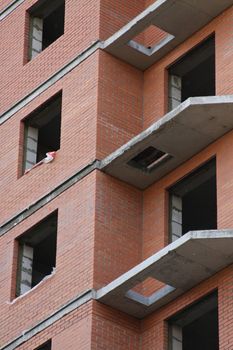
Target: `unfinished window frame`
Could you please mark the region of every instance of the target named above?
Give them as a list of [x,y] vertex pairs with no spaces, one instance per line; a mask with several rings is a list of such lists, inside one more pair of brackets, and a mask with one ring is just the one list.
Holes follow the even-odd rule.
[[[29,34],[28,57],[29,62],[64,34],[65,28],[65,0],[58,0],[54,1],[44,0],[39,0],[27,11],[29,15]],[[48,18],[53,15],[60,10],[61,12],[58,17],[60,16],[59,20],[61,21],[61,28],[58,29],[58,33],[53,40],[50,39],[46,44],[45,34],[47,23]],[[48,38],[48,32],[47,35]]]
[[[43,279],[52,274],[53,270],[56,266],[57,241],[58,221],[58,210],[56,210],[50,214],[37,223],[21,235],[16,239],[17,243],[18,251],[17,258],[18,256],[17,263],[16,284],[15,297],[18,297],[28,292],[42,281]],[[36,254],[38,256],[39,249],[38,248],[42,242],[42,244],[47,242],[50,238],[51,250],[52,252],[50,257],[47,258],[47,264],[49,259],[55,265],[53,266],[43,264],[43,268],[45,267],[51,271],[48,273],[42,272],[41,266],[38,271],[38,265],[40,262],[34,260]]]
[[[212,157],[211,159],[200,165],[174,184],[167,189],[168,197],[168,231],[169,229],[168,238],[169,236],[168,242],[170,243],[182,237],[186,233],[191,231],[183,232],[183,199],[186,195],[194,190],[210,179],[215,178],[216,186],[215,185],[216,207],[216,222],[217,220],[217,180],[216,161],[216,157]],[[217,221],[216,223],[216,227],[211,229],[217,229]]]
[[[179,311],[174,315],[170,317],[166,320],[168,325],[168,350],[183,350],[183,346],[184,336],[183,331],[185,327],[190,326],[193,322],[198,320],[212,311],[217,311],[217,326],[219,325],[218,304],[218,292],[219,291],[215,290],[210,293],[202,297],[190,305]],[[219,329],[217,334],[218,344],[219,348]]]
[[216,70],[215,33],[213,33],[204,39],[179,58],[168,67],[167,66],[168,86],[168,111],[170,111],[177,107],[189,97],[194,97],[209,96],[209,94],[195,94],[194,96],[182,97],[182,87],[184,78],[194,70],[202,64],[208,60],[212,59],[214,68],[214,83],[213,90],[211,96],[216,96]]
[[[25,171],[29,170],[37,163],[46,157],[46,152],[57,151],[60,149],[61,143],[61,130],[62,108],[62,91],[61,90],[37,108],[25,118],[22,120],[23,126],[23,141],[22,170],[21,175],[25,174]],[[53,136],[55,141],[52,142],[55,146],[50,149],[47,144],[43,153],[41,150],[43,144],[43,142],[41,142],[40,131],[43,133],[47,125],[49,131],[49,126],[56,121],[56,129],[53,128]]]

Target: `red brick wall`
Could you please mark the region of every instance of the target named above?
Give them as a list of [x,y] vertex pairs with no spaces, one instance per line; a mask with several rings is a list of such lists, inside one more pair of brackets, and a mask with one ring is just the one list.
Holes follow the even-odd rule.
[[52,349],[57,350],[77,350],[98,350],[103,349],[126,350],[140,350],[140,321],[112,309],[97,302],[89,302],[76,310],[70,313],[57,322],[29,340],[17,348],[20,350],[31,350],[37,347],[52,338]]
[[163,247],[168,241],[168,213],[167,188],[171,187],[173,184],[212,157],[216,155],[217,185],[217,213],[218,229],[228,229],[232,227],[232,218],[233,210],[231,202],[232,178],[232,163],[231,150],[233,146],[233,132],[230,132],[224,136],[201,152],[157,182],[144,191],[143,198],[143,257],[145,258],[151,255]]
[[[0,170],[1,182],[1,199],[0,209],[2,222],[35,201],[35,200],[48,192],[77,171],[91,162],[96,158],[96,134],[97,112],[98,57],[98,53],[96,53],[56,84],[46,91],[17,113],[0,127],[0,135],[1,145],[0,150],[1,166]],[[22,154],[23,138],[20,134],[22,120],[49,98],[62,89],[63,93],[62,110],[61,145],[54,162],[34,169],[30,173],[18,178],[18,174],[22,168]]]
[[112,0],[101,0],[100,11],[100,37],[103,41],[112,35],[136,16],[145,9],[145,0],[133,0],[129,1],[119,0],[118,1]]
[[228,27],[232,27],[233,17],[233,8],[230,8],[191,37],[158,62],[145,71],[144,76],[144,104],[143,117],[144,123],[143,128],[146,128],[155,121],[162,117],[167,111],[167,67],[189,50],[214,32],[215,32],[216,42],[216,94],[221,95],[232,93],[231,75],[228,73],[232,71],[232,61],[231,59],[233,50],[232,41],[232,31]]
[[161,308],[141,321],[135,319],[109,307],[96,302],[89,302],[66,316],[19,347],[19,350],[30,350],[41,344],[52,337],[53,341],[53,348],[57,350],[66,348],[72,350],[76,348],[83,350],[92,349],[136,350],[138,349],[149,350],[154,349],[163,350],[167,350],[168,340],[168,330],[166,320],[171,317],[176,313],[206,295],[214,291],[218,290],[219,327],[220,350],[231,350],[233,346],[231,317],[233,309],[233,305],[232,286],[233,282],[232,273],[232,265],[226,269],[212,277],[170,303],[166,306]]
[[143,102],[142,98],[143,84],[143,73],[135,68],[104,52],[100,52],[99,76],[98,97],[98,115],[97,138],[97,158],[101,159],[110,154],[134,136],[142,131],[142,112]]
[[102,173],[98,172],[97,177],[96,210],[95,233],[95,267],[94,286],[97,288],[111,282],[111,281],[137,264],[141,261],[141,244],[142,216],[142,192],[111,177]]
[[33,89],[43,82],[60,68],[87,48],[91,43],[99,38],[99,1],[94,0],[88,1],[83,0],[78,2],[75,0],[66,0],[65,17],[65,33],[35,58],[23,66],[25,50],[25,37],[28,35],[25,30],[26,12],[37,0],[27,0],[1,22],[0,43],[6,42],[11,44],[5,45],[1,50],[0,57],[1,67],[0,65],[1,84],[0,88],[1,100],[0,113],[9,108],[20,99],[26,95]]
[[233,145],[233,132],[226,135],[219,144],[217,156],[217,187],[218,209],[218,226],[221,228],[232,228],[233,208],[231,199],[233,190],[232,167],[232,159],[231,152]]
[[13,1],[7,0],[2,0],[0,6],[0,10],[3,10],[7,5],[8,7],[8,3],[9,4]]
[[231,265],[230,267],[217,274],[212,277],[178,298],[164,307],[161,308],[146,318],[142,322],[142,346],[143,350],[157,349],[160,350],[167,350],[168,338],[167,327],[166,320],[185,307],[189,306],[190,304],[217,289],[218,291],[219,326],[220,350],[229,350],[233,348],[232,327],[232,319],[230,315],[232,315],[233,301],[232,289],[233,281],[232,274],[233,268]]
[[[233,210],[231,202],[232,175],[231,174],[232,163],[231,150],[233,146],[233,132],[230,132],[182,165],[145,190],[143,194],[143,245],[142,250],[144,259],[153,254],[165,246],[168,242],[168,198],[167,189],[193,170],[214,156],[216,156],[217,184],[217,220],[219,229],[230,229],[232,226],[232,220]],[[161,283],[151,281],[143,286],[146,294],[151,294],[161,287]]]
[[[231,228],[232,224],[232,206],[230,202],[229,190],[232,182],[231,177],[231,161],[232,133],[229,134],[169,174],[153,185],[144,192],[143,201],[143,258],[150,256],[168,243],[168,206],[166,189],[172,185],[186,174],[212,156],[217,154],[217,178],[218,210],[218,228]],[[225,29],[233,20],[233,10],[230,9],[218,18],[201,31],[185,42],[159,62],[147,70],[144,75],[144,128],[163,115],[166,111],[166,82],[167,78],[165,68],[186,51],[213,32],[216,27],[216,69],[217,73],[216,82],[216,94],[230,94],[233,92],[231,83],[232,77],[229,73],[230,57],[232,52],[229,43],[229,39],[232,34]],[[150,280],[140,286],[145,294],[149,294],[161,287],[161,284]],[[228,69],[228,77],[223,77],[226,73],[226,66]],[[223,39],[223,29],[227,33]],[[223,48],[228,46],[228,50]],[[220,25],[224,22],[224,26]]]
[[[233,140],[233,133],[231,132],[159,181],[146,190],[143,195],[143,259],[160,250],[168,241],[167,215],[168,207],[166,189],[199,165],[214,155],[217,157],[217,193],[218,229],[232,227],[232,205],[231,201],[232,175],[231,152]],[[232,32],[228,28],[232,25],[233,9],[229,9],[219,17],[180,46],[144,73],[144,108],[143,119],[145,128],[166,113],[166,104],[167,84],[166,67],[196,44],[215,31],[216,45],[216,93],[220,95],[225,94],[232,94],[232,79],[231,70],[232,44],[231,46]],[[204,288],[210,282],[206,281],[198,289],[196,288],[162,309],[148,317],[143,323],[143,335],[142,346],[143,350],[155,348],[159,350],[167,350],[167,329],[164,320],[180,309],[198,298],[197,289],[200,297],[208,291]],[[221,273],[217,276],[222,276],[217,283],[219,290],[219,308],[220,350],[232,349],[233,341],[231,335],[232,323],[229,315],[231,311],[233,302],[232,287],[232,268]],[[141,284],[143,294],[148,295],[160,288],[162,284],[151,281]],[[215,288],[214,282],[208,290]],[[230,310],[228,314],[227,307]]]
[[72,350],[76,349],[81,350],[86,350],[91,349],[92,316],[92,303],[90,302],[70,313],[52,325],[17,348],[19,350],[31,350],[36,348],[44,343],[48,340],[52,338],[52,349],[57,350]]
[[[16,226],[1,238],[0,251],[0,274],[1,278],[0,289],[0,323],[8,332],[0,332],[0,344],[3,344],[20,334],[23,330],[28,329],[34,324],[48,316],[55,310],[59,308],[70,300],[88,289],[92,288],[93,282],[94,256],[95,199],[96,187],[96,174],[92,173],[31,216]],[[16,268],[16,264],[12,267],[14,248],[14,240],[50,213],[57,209],[58,208],[57,256],[56,261],[56,273],[48,279],[43,281],[27,294],[20,297],[10,304],[11,301],[12,291],[15,287],[15,276],[11,278]]]
[[137,350],[141,349],[140,342],[140,321],[126,315],[94,301],[93,309],[92,340],[92,350],[108,349],[117,350]]
[[223,95],[226,94],[233,94],[232,81],[232,74],[231,74],[233,67],[232,57],[233,49],[232,41],[233,39],[233,33],[232,29],[233,23],[233,6],[226,11],[220,16],[216,20],[216,28],[217,26],[216,33],[216,86],[217,94]]
[[[88,288],[104,285],[163,247],[168,241],[166,188],[212,156],[217,154],[218,228],[231,228],[233,211],[231,196],[232,186],[232,155],[233,131],[216,142],[143,192],[99,172],[94,172],[17,226],[1,238],[0,251],[0,324],[4,323],[5,330],[1,335],[0,344],[3,344],[51,313],[67,301]],[[232,94],[231,74],[232,69],[232,31],[231,31],[233,12],[231,8],[144,73],[104,52],[95,53],[65,77],[39,96],[27,106],[17,113],[0,128],[1,188],[1,222],[27,206],[59,184],[76,171],[97,158],[102,159],[166,113],[166,102],[167,86],[166,67],[215,30],[216,46],[217,94]],[[101,7],[98,1],[83,1],[77,5],[76,0],[67,0],[65,34],[32,61],[23,66],[25,32],[25,12],[36,0],[28,0],[1,22],[0,41],[9,43],[0,51],[1,97],[1,109],[4,111],[89,45],[94,40],[107,37],[144,9],[145,1],[118,2],[101,0]],[[31,350],[53,336],[53,349],[105,349],[124,350],[131,349],[166,350],[167,330],[164,320],[188,304],[217,287],[219,291],[220,339],[220,350],[231,350],[233,346],[231,317],[233,305],[232,286],[232,266],[225,270],[140,322],[123,314],[97,303],[89,303],[21,346],[20,350]],[[14,239],[58,207],[58,245],[56,274],[13,304],[9,304],[15,279]],[[35,169],[28,174],[18,178],[20,163],[19,155],[22,151],[22,129],[19,124],[27,115],[61,89],[63,90],[61,147],[54,162]],[[160,284],[149,283],[142,286],[146,295],[159,288]]]

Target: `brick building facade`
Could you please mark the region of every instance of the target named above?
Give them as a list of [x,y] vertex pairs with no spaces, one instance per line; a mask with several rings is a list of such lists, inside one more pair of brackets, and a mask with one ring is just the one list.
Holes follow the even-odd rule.
[[0,196],[1,200],[0,219],[0,350],[75,350],[94,349],[129,350],[233,350],[233,207],[232,203],[233,183],[233,87],[233,15],[232,0],[131,0],[79,0],[2,0],[0,4],[0,86],[1,92],[0,115]]

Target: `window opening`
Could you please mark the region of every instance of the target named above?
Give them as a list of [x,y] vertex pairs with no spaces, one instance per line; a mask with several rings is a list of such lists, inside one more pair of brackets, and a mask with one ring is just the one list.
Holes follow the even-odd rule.
[[52,214],[48,217],[32,228],[18,239],[19,249],[17,283],[17,289],[16,296],[24,294],[40,282],[45,277],[51,274],[56,264],[56,251],[57,229],[57,212]]
[[29,55],[29,59],[32,59],[56,40],[62,35],[64,34],[64,28],[65,6],[65,0],[47,1],[41,0],[34,5],[29,11],[30,17],[30,38]]
[[61,106],[62,96],[60,92],[59,94],[54,97],[48,101],[30,115],[24,122],[25,126],[24,158],[23,167],[23,172],[31,168],[38,162],[45,158],[47,152],[56,151],[60,148],[61,120]]
[[219,350],[218,318],[218,306],[217,293],[215,293],[210,296],[204,298],[190,307],[169,320],[169,350]]
[[170,67],[168,71],[169,73],[169,110],[172,110],[189,97],[206,96],[211,96],[215,95],[215,40],[213,36],[200,44],[189,52],[177,62]]
[[180,181],[175,185],[169,189],[170,213],[170,240],[174,241],[189,231],[194,230],[200,230],[217,229],[217,204],[216,181],[216,161],[213,159]]
[[49,341],[48,341],[37,348],[34,350],[51,350],[52,343],[50,339]]

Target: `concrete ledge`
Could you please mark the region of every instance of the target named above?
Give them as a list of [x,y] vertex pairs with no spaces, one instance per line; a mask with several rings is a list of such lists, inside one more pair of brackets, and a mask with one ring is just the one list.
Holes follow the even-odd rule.
[[[210,22],[214,18],[226,9],[233,4],[233,0],[194,0],[158,0],[137,16],[121,29],[104,42],[104,50],[140,69],[144,70],[157,61],[194,33]],[[156,43],[154,47],[148,48],[141,45],[137,45],[132,39],[137,35],[151,25],[155,25],[169,34],[163,42]]]
[[[107,157],[101,163],[101,170],[140,189],[144,189],[174,169],[182,163],[199,152],[213,142],[228,132],[233,128],[233,95],[227,96],[197,97],[188,99],[172,111],[167,114],[141,133]],[[151,146],[165,153],[165,159],[157,166],[149,171],[134,167],[128,163],[142,151]]]
[[[6,344],[0,347],[0,350],[11,350],[15,349],[65,316],[91,300],[96,300],[127,313],[138,318],[142,318],[164,305],[173,300],[187,290],[191,288],[205,279],[210,277],[233,262],[233,230],[212,230],[210,231],[196,231],[190,232],[161,250],[98,291],[91,289],[79,295],[62,306],[50,315],[25,331]],[[165,287],[157,291],[150,296],[146,297],[131,290],[134,286],[143,281],[150,276],[165,283]]]
[[[95,170],[101,170],[109,174],[133,185],[139,188],[145,188],[172,170],[184,161],[233,128],[233,96],[219,96],[221,97],[190,98],[174,110],[166,115],[150,127],[121,147],[116,151],[102,161],[96,160],[86,166],[60,184],[35,202],[31,204],[0,225],[0,236],[5,234],[11,229],[58,196],[90,173]],[[127,162],[139,152],[150,145],[153,145],[169,153],[173,156],[153,171],[148,173],[127,164]]]
[[[233,230],[211,230],[209,231],[191,231],[176,241],[172,243],[130,270],[106,286],[97,291],[96,299],[101,302],[138,318],[142,318],[171,301],[183,293],[216,273],[222,269],[233,263]],[[165,283],[165,287],[148,297],[142,295],[131,290],[138,284],[144,281],[148,276]]]
[[[196,31],[199,24],[204,25],[214,17],[233,4],[233,0],[207,0],[204,2],[201,0],[195,0],[195,7],[192,0],[187,0],[184,2],[180,0],[158,0],[120,30],[108,39],[102,42],[98,40],[93,43],[45,81],[13,105],[0,116],[0,125],[7,121],[11,117],[35,98],[70,72],[98,49],[102,49],[120,58],[141,69],[145,69],[169,52],[182,41],[190,35],[190,25],[194,26],[194,31]],[[167,37],[150,49],[137,45],[132,39],[151,24],[154,24],[169,33]],[[14,0],[0,12],[0,21],[8,15],[26,0]],[[186,31],[181,30],[185,25]],[[206,17],[203,22],[202,16]],[[174,27],[174,34],[171,32]],[[180,8],[184,8],[180,13]],[[182,35],[184,37],[181,41]]]
[[14,105],[9,109],[4,112],[0,117],[0,125],[4,123],[9,119],[15,114],[41,94],[54,84],[57,82],[69,73],[85,60],[99,49],[100,49],[101,45],[100,41],[95,41],[88,47],[80,53],[72,60],[65,65],[41,84],[20,100]]
[[24,209],[17,213],[12,217],[7,220],[0,225],[0,237],[2,236],[21,222],[41,208],[50,202],[65,191],[78,182],[88,175],[93,171],[99,169],[99,160],[95,160],[89,164],[67,179],[61,183],[49,192]]
[[24,331],[17,337],[11,341],[0,348],[0,350],[11,350],[15,349],[27,341],[59,320],[68,314],[81,306],[86,303],[95,298],[95,290],[89,290],[79,295],[75,298],[71,300],[53,313],[45,319],[39,322],[31,328]]
[[6,17],[12,12],[20,5],[26,0],[14,0],[10,2],[6,7],[1,10],[0,15],[0,21],[4,19]]

